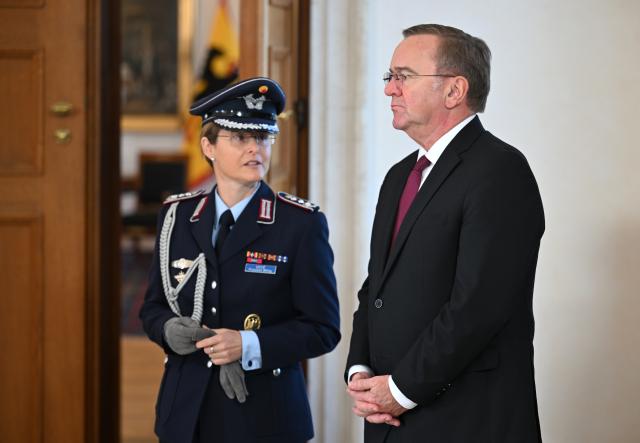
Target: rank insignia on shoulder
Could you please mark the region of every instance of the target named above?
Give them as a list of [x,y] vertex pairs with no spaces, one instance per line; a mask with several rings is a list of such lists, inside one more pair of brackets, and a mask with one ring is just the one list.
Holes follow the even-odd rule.
[[168,204],[172,203],[191,199],[200,195],[204,193],[204,191],[205,190],[201,189],[196,191],[177,194],[172,195],[168,197],[164,200],[163,204]]
[[278,192],[278,198],[282,201],[289,204],[306,210],[309,212],[314,212],[318,211],[319,207],[318,205],[312,203],[305,199],[289,194],[285,192]]

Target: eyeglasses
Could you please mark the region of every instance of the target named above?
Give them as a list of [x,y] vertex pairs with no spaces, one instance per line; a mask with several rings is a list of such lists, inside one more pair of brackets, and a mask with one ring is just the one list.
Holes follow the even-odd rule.
[[407,78],[418,77],[456,77],[455,75],[447,74],[409,74],[395,73],[388,71],[383,76],[383,80],[385,85],[389,84],[389,82],[393,79],[401,88]]
[[234,132],[228,135],[222,134],[218,134],[217,137],[228,138],[231,144],[236,147],[245,147],[249,145],[252,140],[260,147],[266,147],[270,146],[275,143],[277,137],[273,134],[263,133],[250,133]]

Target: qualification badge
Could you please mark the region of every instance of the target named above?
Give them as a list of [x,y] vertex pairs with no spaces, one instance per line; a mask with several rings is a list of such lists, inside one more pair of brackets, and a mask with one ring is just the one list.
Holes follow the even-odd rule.
[[261,326],[261,319],[259,315],[252,313],[247,316],[244,320],[244,329],[247,330],[258,330]]
[[176,269],[180,270],[180,272],[174,276],[178,283],[182,283],[186,276],[184,270],[189,268],[193,265],[193,261],[185,258],[181,258],[172,262],[172,267]]
[[185,258],[181,258],[172,262],[172,267],[180,270],[184,270],[189,268],[192,266],[193,262],[192,260],[189,260]]

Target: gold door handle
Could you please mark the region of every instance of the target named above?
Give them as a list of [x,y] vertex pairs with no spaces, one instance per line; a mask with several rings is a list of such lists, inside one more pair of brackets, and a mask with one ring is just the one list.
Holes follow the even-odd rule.
[[73,105],[71,103],[64,101],[60,101],[53,104],[50,109],[56,116],[60,116],[61,117],[69,115],[73,109]]
[[71,130],[66,128],[62,128],[60,129],[56,129],[54,132],[54,136],[56,143],[60,144],[64,144],[68,143],[71,139]]

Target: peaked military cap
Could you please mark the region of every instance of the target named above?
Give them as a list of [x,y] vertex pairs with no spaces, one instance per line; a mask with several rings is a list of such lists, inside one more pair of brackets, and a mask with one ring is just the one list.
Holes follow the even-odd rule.
[[276,120],[278,114],[282,112],[285,106],[286,97],[280,85],[273,80],[263,77],[258,77],[241,81],[200,99],[191,106],[190,113],[202,117],[202,125],[211,121],[217,125],[226,129],[235,130],[264,131],[275,134],[279,131]]

